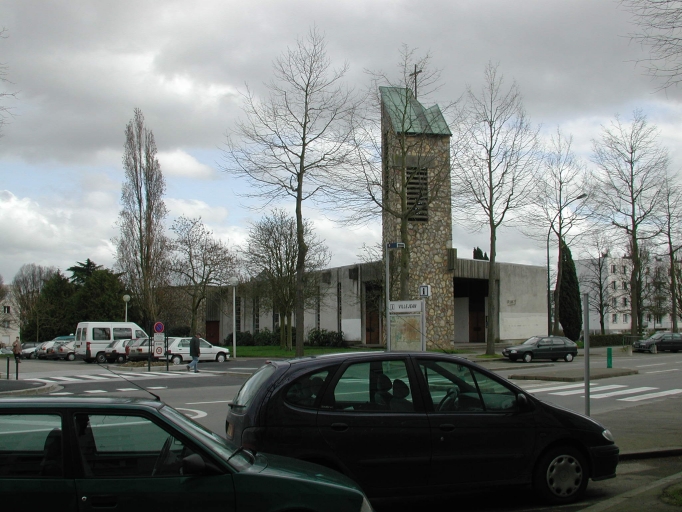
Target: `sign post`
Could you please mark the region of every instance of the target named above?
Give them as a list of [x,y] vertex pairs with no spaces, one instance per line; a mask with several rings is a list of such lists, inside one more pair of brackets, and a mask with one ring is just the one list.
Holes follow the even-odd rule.
[[148,371],[151,371],[151,362],[153,358],[162,356],[164,348],[165,341],[164,328],[164,324],[161,322],[156,322],[153,327],[154,331],[153,344],[150,339],[149,353],[148,362]]

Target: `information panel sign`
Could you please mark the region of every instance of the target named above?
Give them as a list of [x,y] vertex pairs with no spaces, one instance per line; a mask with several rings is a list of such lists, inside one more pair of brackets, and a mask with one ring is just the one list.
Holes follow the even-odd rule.
[[390,351],[424,351],[426,347],[425,326],[425,305],[423,300],[417,301],[391,301],[389,307],[389,317],[391,338],[390,343]]

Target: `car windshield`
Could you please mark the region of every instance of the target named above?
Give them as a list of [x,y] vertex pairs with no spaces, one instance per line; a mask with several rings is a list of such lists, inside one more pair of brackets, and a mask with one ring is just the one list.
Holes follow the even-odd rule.
[[540,338],[538,337],[532,337],[524,341],[523,345],[535,345]]
[[657,340],[663,337],[665,333],[657,333],[653,335],[648,339],[651,340]]
[[246,407],[250,402],[264,382],[266,382],[275,371],[275,367],[271,364],[266,364],[253,374],[243,385],[235,397],[232,403],[232,407]]
[[163,415],[177,425],[196,435],[222,459],[226,461],[229,459],[230,465],[239,471],[251,466],[252,462],[248,454],[242,451],[233,443],[227,440],[167,405],[166,405],[159,410]]

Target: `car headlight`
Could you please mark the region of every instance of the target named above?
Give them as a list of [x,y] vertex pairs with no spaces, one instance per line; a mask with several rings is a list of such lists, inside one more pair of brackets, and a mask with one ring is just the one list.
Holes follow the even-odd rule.
[[517,350],[512,349],[512,350],[509,352],[513,354],[517,353]]
[[366,497],[363,496],[363,501],[360,510],[360,512],[374,512],[374,510],[369,502]]
[[615,439],[612,434],[608,429],[606,429],[602,431],[602,434],[605,439],[611,442],[615,442]]

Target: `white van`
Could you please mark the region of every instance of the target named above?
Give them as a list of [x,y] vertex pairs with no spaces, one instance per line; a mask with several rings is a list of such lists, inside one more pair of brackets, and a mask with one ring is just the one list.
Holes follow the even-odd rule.
[[148,337],[144,330],[135,323],[131,322],[80,322],[77,327],[75,337],[75,352],[76,358],[91,362],[95,360],[99,363],[106,363],[106,358],[105,349],[113,340],[144,338]]

